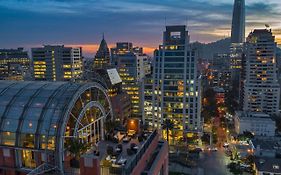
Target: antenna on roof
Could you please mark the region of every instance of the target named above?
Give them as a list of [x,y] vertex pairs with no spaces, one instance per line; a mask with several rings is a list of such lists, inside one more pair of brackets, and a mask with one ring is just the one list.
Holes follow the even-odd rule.
[[186,16],[186,31],[188,27],[188,16]]
[[104,41],[104,31],[102,34],[102,38]]
[[167,24],[167,22],[166,15],[164,21],[165,19],[164,23],[165,21],[165,28]]
[[265,27],[268,28],[271,26],[269,24],[265,24]]

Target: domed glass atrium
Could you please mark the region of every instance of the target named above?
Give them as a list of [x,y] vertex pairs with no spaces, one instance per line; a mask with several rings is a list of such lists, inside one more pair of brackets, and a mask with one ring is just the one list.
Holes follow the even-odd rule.
[[89,83],[53,82],[33,82],[23,81],[19,82],[11,81],[0,81],[0,147],[3,151],[3,155],[7,154],[7,150],[15,162],[15,166],[10,168],[15,168],[24,171],[29,172],[45,164],[49,164],[56,168],[62,173],[64,170],[64,161],[66,153],[65,144],[66,140],[74,137],[79,138],[86,142],[94,144],[104,139],[104,121],[112,119],[112,110],[110,101],[106,89],[97,82]]

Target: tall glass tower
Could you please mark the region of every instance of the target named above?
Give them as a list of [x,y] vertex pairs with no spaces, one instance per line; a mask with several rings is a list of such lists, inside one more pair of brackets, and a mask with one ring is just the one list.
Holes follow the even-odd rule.
[[231,43],[243,43],[245,39],[245,0],[235,0],[233,10],[232,26],[231,35]]
[[[144,90],[144,117],[145,121],[150,127],[161,129],[164,121],[168,119],[172,120],[175,126],[173,130],[169,134],[171,138],[170,141],[174,140],[178,140],[200,134],[202,130],[202,122],[200,113],[201,111],[201,101],[200,78],[197,69],[196,51],[190,46],[188,31],[186,31],[186,26],[167,26],[163,38],[163,44],[159,46],[159,49],[155,51],[155,54],[153,66],[153,72],[151,81],[145,81]],[[166,138],[166,133],[162,135]]]
[[[234,1],[233,14],[232,23],[231,36],[230,55],[230,66],[232,85],[232,89],[235,93],[239,94],[240,84],[240,79],[242,66],[243,48],[243,44],[245,40],[245,0],[236,0]],[[237,101],[239,97],[240,98],[241,93],[236,99]]]

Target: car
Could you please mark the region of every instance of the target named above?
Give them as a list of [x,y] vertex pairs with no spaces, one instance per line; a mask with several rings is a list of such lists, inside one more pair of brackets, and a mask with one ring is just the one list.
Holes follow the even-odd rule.
[[224,143],[223,147],[226,148],[229,146],[229,143]]
[[219,150],[215,147],[211,147],[207,149],[210,151],[217,151]]
[[242,163],[240,165],[241,168],[250,168],[252,166]]

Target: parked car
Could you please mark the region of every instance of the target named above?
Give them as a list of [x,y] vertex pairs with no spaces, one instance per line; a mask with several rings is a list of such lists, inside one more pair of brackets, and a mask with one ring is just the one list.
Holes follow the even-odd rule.
[[225,148],[229,147],[229,143],[224,143],[223,147]]

